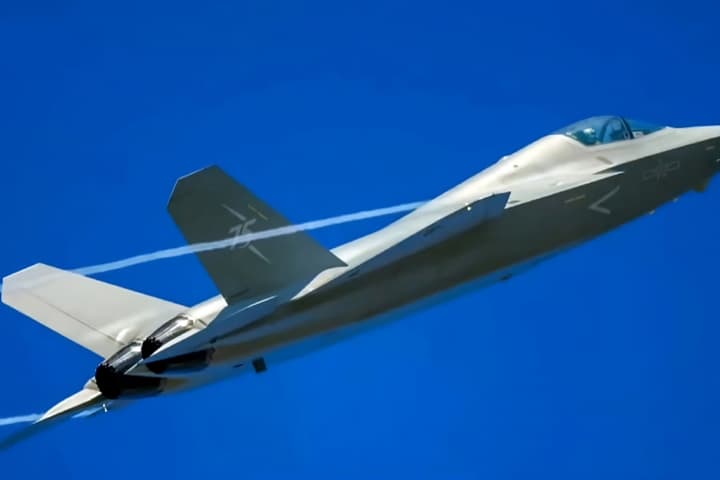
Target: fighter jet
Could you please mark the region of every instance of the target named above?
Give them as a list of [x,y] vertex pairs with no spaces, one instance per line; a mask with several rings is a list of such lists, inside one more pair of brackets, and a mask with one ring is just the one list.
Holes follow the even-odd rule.
[[382,229],[328,251],[305,231],[248,242],[245,234],[290,226],[291,222],[214,165],[178,179],[169,201],[168,211],[190,245],[236,238],[225,248],[197,253],[199,259],[221,294],[190,308],[39,263],[4,278],[1,301],[98,355],[102,360],[80,391],[52,407],[32,426],[0,444],[5,447],[52,423],[73,416],[109,410],[140,399],[185,390],[244,372],[264,373],[280,361],[345,338],[397,317],[419,302],[441,302],[447,295],[505,280],[547,258],[600,235],[641,216],[691,190],[703,191],[720,166],[720,126],[680,128],[662,127],[616,116],[601,116],[583,120],[545,136],[496,163]]

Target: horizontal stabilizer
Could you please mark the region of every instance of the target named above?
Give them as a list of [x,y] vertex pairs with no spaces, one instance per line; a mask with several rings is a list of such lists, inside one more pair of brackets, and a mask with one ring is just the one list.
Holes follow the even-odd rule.
[[345,266],[343,262],[304,231],[248,242],[239,239],[242,235],[291,226],[289,221],[218,167],[212,166],[177,180],[168,205],[168,211],[189,244],[194,244],[239,238],[226,248],[197,253],[198,257],[218,289],[229,304],[244,299],[265,296],[296,282],[310,279],[322,271],[334,267]]
[[80,415],[84,412],[92,412],[97,409],[102,408],[103,403],[109,401],[93,386],[95,385],[89,382],[86,388],[67,398],[50,409],[38,420],[31,425],[1,440],[0,441],[0,450],[6,449],[59,423],[76,415]]
[[96,280],[88,277],[41,264],[37,264],[3,278],[2,302],[30,317],[49,328],[104,358],[111,356],[128,343],[149,333],[163,323],[187,309],[187,307]]
[[99,405],[106,400],[98,390],[93,383],[89,383],[90,388],[87,386],[78,392],[60,402],[44,413],[40,419],[36,423],[48,421],[57,417],[73,415]]

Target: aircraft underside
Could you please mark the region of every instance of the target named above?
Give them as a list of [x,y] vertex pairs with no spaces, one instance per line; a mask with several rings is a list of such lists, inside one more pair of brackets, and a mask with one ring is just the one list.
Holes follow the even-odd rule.
[[53,407],[29,430],[0,444],[1,449],[52,423],[81,412],[110,410],[124,401],[188,389],[244,372],[262,373],[274,363],[332,343],[395,319],[411,310],[465,291],[505,280],[555,254],[593,238],[649,212],[692,189],[702,190],[720,167],[720,127],[661,128],[613,117],[594,117],[550,135],[509,156],[381,230],[329,251],[216,166],[206,168],[178,180],[167,209],[190,244],[207,246],[196,253],[221,295],[191,308],[42,264],[34,265],[3,279],[2,301],[103,358],[82,390]]

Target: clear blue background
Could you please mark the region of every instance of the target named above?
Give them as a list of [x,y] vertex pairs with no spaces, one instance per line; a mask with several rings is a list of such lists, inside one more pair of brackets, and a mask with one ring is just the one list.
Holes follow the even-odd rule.
[[[263,2],[127,2],[1,3],[0,8],[0,200],[2,207],[0,269],[3,276],[38,261],[70,269],[184,243],[164,209],[175,178],[216,162],[296,222],[432,197],[547,132],[589,115],[616,113],[676,126],[720,123],[717,2],[421,2],[417,1]],[[271,369],[263,376],[246,376],[176,397],[148,401],[94,420],[70,422],[0,455],[0,478],[19,478],[497,478],[602,479],[674,478],[713,479],[720,478],[720,379],[718,375],[720,330],[716,316],[720,187],[714,184],[705,195],[691,194],[651,215],[508,282],[415,314],[366,335]],[[2,306],[0,416],[39,412],[80,388],[95,370],[96,357],[8,308]],[[184,257],[103,275],[99,278],[189,305],[216,292],[195,258]],[[380,219],[315,233],[329,248],[384,224]]]

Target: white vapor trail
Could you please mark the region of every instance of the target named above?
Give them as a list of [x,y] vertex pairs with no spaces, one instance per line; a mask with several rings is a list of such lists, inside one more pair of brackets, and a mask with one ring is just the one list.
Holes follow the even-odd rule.
[[[245,245],[254,241],[292,234],[301,231],[313,230],[327,227],[415,210],[427,202],[419,201],[387,207],[356,212],[263,231],[244,234],[216,241],[186,245],[138,255],[115,261],[77,268],[69,271],[83,275],[90,275],[122,269],[132,266],[159,260],[225,248],[235,245]],[[37,282],[49,281],[54,276],[50,275],[27,284],[19,285],[20,288],[30,288]],[[4,290],[4,285],[0,282],[0,292]]]
[[[90,275],[117,270],[144,263],[202,252],[225,248],[235,245],[240,245],[259,240],[265,239],[347,223],[400,213],[411,211],[426,203],[422,201],[402,204],[389,207],[361,211],[274,229],[240,235],[217,241],[201,243],[172,248],[134,256],[111,262],[93,265],[75,269],[71,272],[84,275]],[[7,426],[22,423],[31,423],[41,418],[42,414],[30,414],[24,415],[0,418],[0,426]],[[95,413],[94,411],[77,413],[73,418],[77,418]],[[2,284],[0,284],[0,291],[2,291]]]
[[217,241],[193,244],[174,248],[160,250],[111,262],[88,266],[71,270],[76,274],[89,275],[121,269],[136,265],[168,258],[225,248],[234,245],[240,245],[259,240],[271,238],[303,231],[313,230],[346,223],[395,214],[414,210],[427,202],[412,202],[388,207],[351,213],[268,230],[240,235]]
[[40,414],[29,414],[27,415],[16,416],[10,417],[0,418],[0,426],[7,426],[22,423],[27,423],[34,422],[43,416]]

